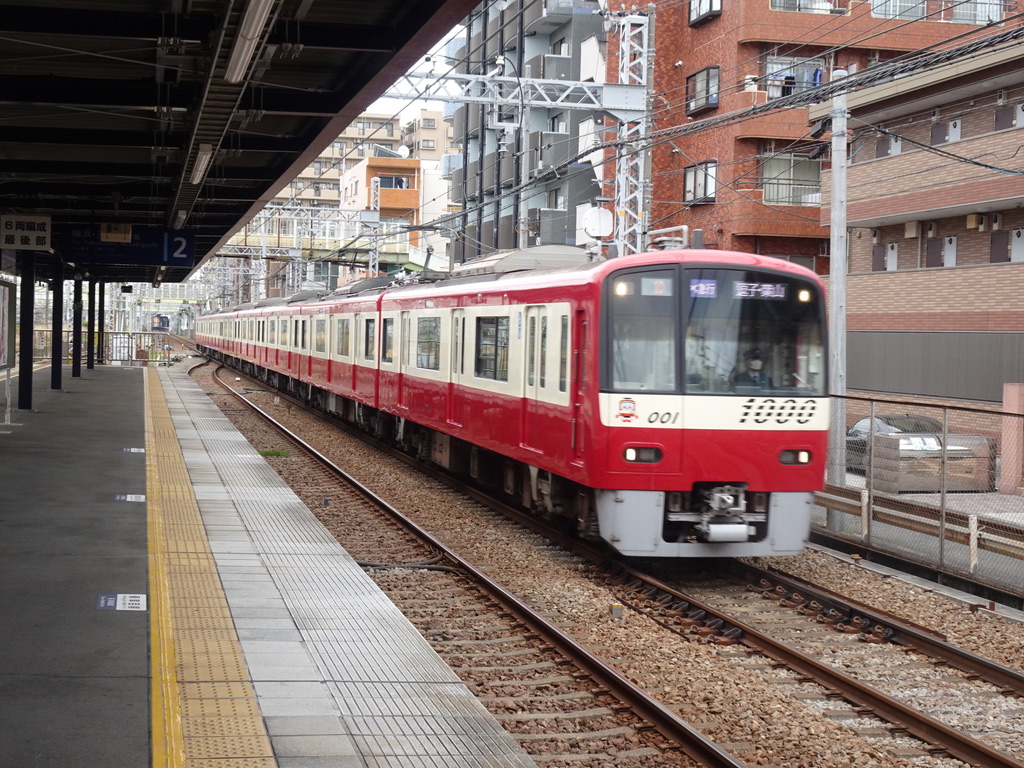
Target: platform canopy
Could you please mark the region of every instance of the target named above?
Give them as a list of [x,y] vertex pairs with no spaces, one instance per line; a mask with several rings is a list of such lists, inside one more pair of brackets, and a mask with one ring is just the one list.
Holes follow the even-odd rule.
[[0,3],[0,241],[7,270],[17,252],[35,254],[37,280],[51,275],[57,256],[101,281],[180,282],[195,270],[321,153],[350,123],[469,13],[476,0],[33,0]]

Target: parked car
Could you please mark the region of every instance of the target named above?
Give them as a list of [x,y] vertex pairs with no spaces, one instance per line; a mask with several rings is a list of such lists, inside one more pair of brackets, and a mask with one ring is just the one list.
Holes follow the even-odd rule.
[[888,492],[939,492],[942,488],[942,476],[945,469],[945,490],[950,491],[993,491],[995,486],[995,442],[984,435],[958,433],[947,430],[945,448],[943,444],[943,423],[937,419],[919,414],[885,414],[861,419],[848,428],[846,440],[846,464],[849,471],[866,472],[868,467],[868,440],[874,438],[874,447],[871,462],[871,480],[877,490]]

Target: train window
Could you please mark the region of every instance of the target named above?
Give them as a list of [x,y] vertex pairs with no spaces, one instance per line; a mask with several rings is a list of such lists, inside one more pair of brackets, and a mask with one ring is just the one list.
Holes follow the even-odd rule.
[[285,317],[280,320],[280,344],[283,346],[289,346],[288,337],[288,321]]
[[418,368],[433,370],[440,370],[440,318],[436,317],[418,318],[417,335],[417,351],[416,364]]
[[393,362],[394,356],[394,318],[384,318],[382,321],[382,346],[381,361],[389,363]]
[[541,388],[546,387],[546,374],[547,348],[548,318],[544,316],[541,320],[540,347],[540,371],[539,384]]
[[528,323],[528,337],[527,350],[528,372],[528,385],[532,387],[535,383],[536,363],[536,344],[537,340],[536,323],[536,317],[530,317]]
[[559,391],[564,393],[567,389],[569,331],[568,316],[564,315],[560,317],[561,323],[560,351],[559,362]]
[[402,312],[401,335],[401,349],[402,363],[405,368],[411,365],[411,351],[413,340],[411,334],[411,318],[408,311]]
[[337,320],[337,346],[336,351],[339,356],[346,357],[350,355],[350,320],[347,318]]
[[476,332],[476,357],[475,373],[478,377],[504,381],[508,380],[509,317],[482,317],[477,319]]
[[293,327],[292,346],[296,348],[301,348],[300,339],[301,339],[300,332],[300,322],[297,318],[293,322]]
[[275,320],[268,320],[269,340],[269,344],[277,344],[277,324]]
[[453,323],[453,327],[452,360],[451,364],[452,372],[456,374],[460,374],[464,372],[462,351],[463,347],[464,324],[462,317],[455,317]]
[[649,391],[672,392],[677,391],[677,377],[678,293],[675,289],[676,276],[674,270],[646,270],[634,272],[617,273],[611,280],[611,293],[608,304],[610,347],[610,388],[617,391]]
[[314,339],[315,351],[321,353],[326,352],[326,319],[315,319],[315,334]]
[[376,328],[375,319],[367,319],[364,328],[364,335],[363,356],[365,360],[375,360]]
[[814,286],[806,281],[776,273],[721,269],[693,269],[686,272],[689,297],[687,316],[685,352],[687,391],[698,393],[732,393],[745,396],[768,393],[822,396],[826,390],[823,338],[823,302]]

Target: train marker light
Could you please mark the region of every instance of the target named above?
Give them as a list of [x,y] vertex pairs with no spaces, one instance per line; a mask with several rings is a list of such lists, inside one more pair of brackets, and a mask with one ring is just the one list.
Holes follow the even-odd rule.
[[779,458],[781,464],[788,465],[805,465],[811,463],[812,456],[810,451],[804,450],[785,450],[780,453]]
[[797,293],[798,301],[805,303],[810,301],[812,297],[811,291],[807,289],[802,289]]
[[636,447],[627,447],[624,451],[624,460],[631,463],[657,463],[661,461],[663,457],[661,449],[653,446],[638,446]]

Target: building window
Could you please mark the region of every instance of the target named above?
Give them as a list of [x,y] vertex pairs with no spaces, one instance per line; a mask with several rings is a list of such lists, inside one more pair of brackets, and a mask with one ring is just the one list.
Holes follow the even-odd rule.
[[872,0],[872,9],[873,15],[884,18],[913,19],[919,19],[924,17],[926,10],[926,4],[920,0]]
[[421,148],[426,149],[434,149],[436,145],[436,141],[434,140],[426,139],[421,141]]
[[810,89],[821,85],[824,74],[824,60],[816,58],[803,58],[787,56],[768,56],[765,61],[765,81],[767,85],[767,95],[769,100],[783,97]]
[[820,205],[820,181],[821,161],[804,155],[792,154],[781,154],[768,157],[762,164],[762,177],[763,203],[770,205]]
[[717,165],[713,160],[686,168],[684,172],[684,190],[683,201],[689,203],[710,203],[715,202]]
[[792,11],[808,13],[830,13],[834,10],[838,13],[843,12],[843,7],[837,4],[834,6],[832,0],[771,0],[770,8],[773,10]]
[[690,0],[689,11],[689,25],[695,26],[721,14],[721,0]]
[[385,136],[389,137],[393,137],[394,131],[394,124],[391,122],[383,122],[379,124],[379,128],[383,131]]
[[477,319],[476,336],[476,361],[475,372],[478,377],[502,381],[508,381],[509,318],[505,317],[483,317]]
[[424,118],[421,123],[423,128],[436,128],[436,119],[432,118]]
[[380,179],[380,189],[411,189],[412,187],[411,178],[407,177],[389,176],[382,176]]
[[358,120],[357,123],[357,131],[359,135],[365,135],[371,129],[371,125],[368,121]]
[[952,21],[956,23],[979,24],[987,24],[1000,21],[1004,18],[1004,7],[1002,2],[987,0],[964,0],[952,4]]
[[719,67],[711,67],[699,71],[687,78],[686,89],[686,110],[688,114],[718,107],[719,91]]

